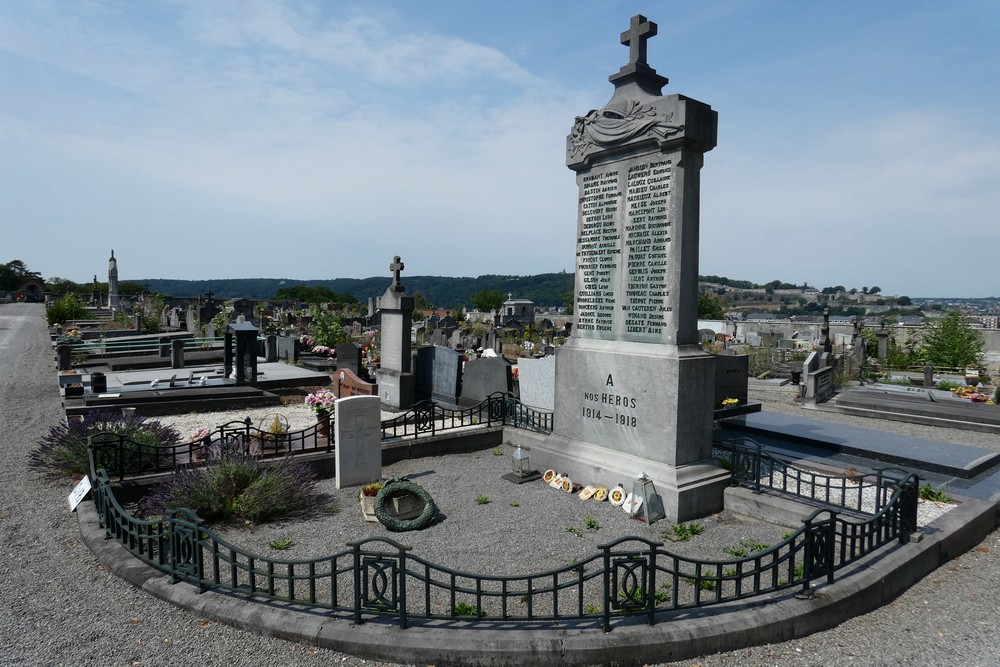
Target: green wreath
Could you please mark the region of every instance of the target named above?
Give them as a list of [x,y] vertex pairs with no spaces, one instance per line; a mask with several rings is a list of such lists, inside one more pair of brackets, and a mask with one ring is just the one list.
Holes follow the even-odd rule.
[[[387,481],[376,495],[374,503],[374,512],[377,519],[389,530],[395,532],[401,532],[424,529],[436,515],[437,509],[435,503],[427,491],[423,487],[404,478],[395,478]],[[414,518],[403,520],[389,514],[386,510],[386,504],[392,497],[409,494],[416,495],[424,504],[424,508],[420,515]]]

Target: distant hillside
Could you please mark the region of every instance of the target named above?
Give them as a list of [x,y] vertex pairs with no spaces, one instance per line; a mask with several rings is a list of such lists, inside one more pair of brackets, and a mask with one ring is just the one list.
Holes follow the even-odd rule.
[[[401,276],[408,295],[419,290],[435,307],[452,309],[461,304],[472,308],[471,295],[483,290],[500,290],[503,294],[511,293],[514,298],[529,299],[539,306],[552,307],[564,305],[564,296],[573,289],[573,274],[564,272],[524,276],[486,275],[475,277]],[[204,294],[210,290],[215,298],[223,299],[245,297],[255,299],[272,299],[279,288],[299,285],[316,286],[322,285],[337,293],[350,293],[364,303],[371,297],[381,296],[392,281],[390,275],[360,279],[302,280],[260,278],[252,279],[192,280],[144,279],[130,281],[148,287],[151,291],[174,297],[192,297]]]

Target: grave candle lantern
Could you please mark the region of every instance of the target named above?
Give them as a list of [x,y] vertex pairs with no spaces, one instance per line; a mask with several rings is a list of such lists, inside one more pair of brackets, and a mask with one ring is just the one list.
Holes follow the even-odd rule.
[[513,474],[517,477],[523,478],[527,477],[531,474],[530,459],[528,452],[518,445],[512,456],[513,470]]

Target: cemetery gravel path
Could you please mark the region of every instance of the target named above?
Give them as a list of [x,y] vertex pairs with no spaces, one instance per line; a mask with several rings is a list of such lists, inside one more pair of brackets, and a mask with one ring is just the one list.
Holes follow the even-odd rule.
[[[199,619],[138,590],[104,570],[81,540],[75,516],[69,513],[65,500],[73,482],[51,482],[27,469],[28,455],[36,443],[61,417],[53,357],[40,304],[0,304],[0,435],[4,453],[0,484],[0,665],[348,665],[380,666],[384,664],[247,633]],[[1000,645],[995,641],[1000,623],[995,612],[996,593],[1000,590],[1000,538],[995,531],[972,551],[944,565],[885,607],[804,639],[666,664],[718,667],[781,665],[1000,665]],[[945,439],[973,444],[953,430]]]

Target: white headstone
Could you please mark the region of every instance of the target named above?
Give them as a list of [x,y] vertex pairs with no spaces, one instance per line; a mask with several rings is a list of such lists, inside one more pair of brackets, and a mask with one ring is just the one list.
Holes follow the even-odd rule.
[[337,400],[334,405],[335,436],[336,488],[360,486],[380,479],[382,466],[381,451],[381,442],[382,436],[380,399],[376,396],[355,396]]

